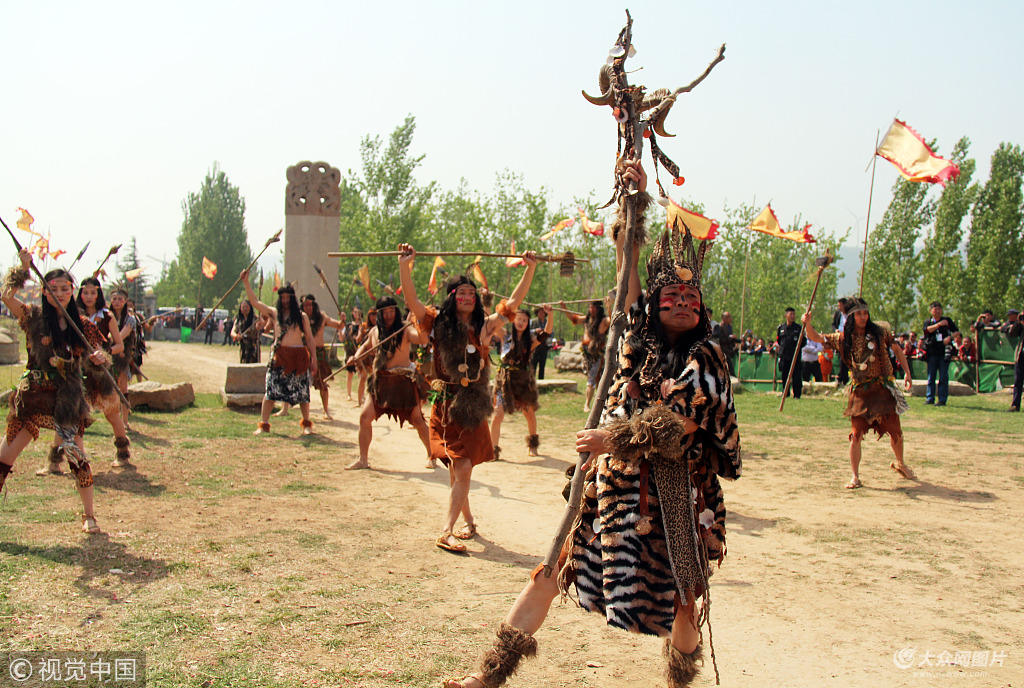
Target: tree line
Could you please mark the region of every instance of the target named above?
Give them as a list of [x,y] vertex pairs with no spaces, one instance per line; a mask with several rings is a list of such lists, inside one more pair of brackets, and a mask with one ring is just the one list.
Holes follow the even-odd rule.
[[[614,249],[610,236],[611,209],[599,212],[596,194],[556,203],[546,187],[531,189],[521,174],[506,170],[497,173],[491,191],[472,189],[464,178],[453,190],[441,189],[435,181],[420,183],[416,173],[424,158],[413,153],[416,119],[410,115],[386,138],[366,135],[360,143],[360,168],[348,170],[341,183],[340,251],[389,251],[406,242],[423,251],[508,252],[514,241],[517,251],[532,249],[547,253],[571,252],[591,262],[578,265],[572,279],[560,278],[557,264],[541,264],[528,300],[538,303],[600,297],[614,286]],[[1021,307],[1022,210],[1021,191],[1024,157],[1019,147],[1002,144],[993,156],[991,179],[983,187],[972,181],[976,161],[967,157],[969,140],[962,138],[950,157],[962,168],[958,180],[948,183],[937,199],[930,198],[931,185],[896,181],[892,199],[869,239],[864,292],[876,319],[888,321],[895,329],[915,329],[927,316],[927,303],[939,299],[955,319],[972,320],[982,308]],[[786,307],[803,308],[811,294],[817,258],[828,250],[835,256],[852,231],[816,227],[817,244],[801,244],[746,230],[761,208],[744,204],[725,209],[719,234],[705,262],[704,295],[717,320],[725,310],[732,313],[735,333],[748,329],[770,341]],[[213,303],[251,259],[244,226],[245,199],[215,164],[199,191],[183,201],[184,222],[178,240],[179,252],[154,287],[161,305],[194,305],[203,254],[219,265],[215,281],[204,280],[200,299],[205,308]],[[360,267],[368,265],[373,293],[380,296],[383,284],[398,287],[397,259],[391,257],[341,259],[338,297],[342,305],[367,305],[368,298],[355,277]],[[841,272],[832,267],[825,271],[818,292],[814,326],[829,330]],[[481,264],[492,291],[507,295],[518,278],[518,268],[508,268],[501,259],[484,259]],[[606,236],[591,236],[577,222],[543,243],[538,238],[565,217],[578,219],[582,209],[590,219],[605,219]],[[417,259],[413,276],[424,301],[433,258]],[[649,235],[655,239],[665,226],[665,210],[653,203],[648,213]],[[464,272],[474,258],[447,258],[442,276]],[[681,205],[702,213],[701,203],[683,198]],[[799,214],[787,229],[797,229],[805,224]],[[272,298],[268,283],[261,297]],[[640,256],[646,261],[652,240]],[[969,214],[969,230],[961,230]],[[236,307],[239,296],[225,305]]]

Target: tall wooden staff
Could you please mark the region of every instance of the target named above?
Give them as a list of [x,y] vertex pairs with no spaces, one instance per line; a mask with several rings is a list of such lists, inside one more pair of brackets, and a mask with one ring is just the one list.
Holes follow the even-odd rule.
[[[664,119],[678,95],[691,90],[707,76],[716,64],[724,59],[724,45],[700,77],[670,94],[666,90],[655,98],[656,92],[645,99],[643,87],[630,87],[623,63],[632,54],[631,35],[632,19],[627,9],[627,23],[620,33],[612,50],[613,63],[602,68],[599,84],[604,92],[600,100],[584,95],[592,103],[613,106],[618,119],[620,143],[624,143],[624,153],[638,159],[642,153],[645,127],[650,127],[655,133],[664,134]],[[597,427],[617,365],[618,343],[626,324],[625,306],[634,251],[639,250],[634,244],[637,228],[636,195],[638,190],[632,182],[627,188],[619,177],[612,201],[619,199],[624,203],[626,218],[622,261],[614,300],[602,374],[585,428],[590,429]],[[543,564],[543,574],[548,578],[554,573],[565,541],[580,511],[585,473],[581,467],[590,459],[589,453],[581,453],[578,458],[566,508]],[[665,165],[667,158],[656,149],[652,135],[652,154],[656,156],[655,175],[658,161]],[[651,110],[646,121],[641,122],[639,114],[645,110]]]
[[[36,265],[30,258],[30,267],[32,271],[38,278],[43,290],[50,295],[52,301],[60,312],[66,322],[78,336],[83,343],[90,356],[101,349],[95,349],[75,322],[70,317],[65,308],[60,302]],[[118,382],[110,372],[106,365],[99,367],[109,379],[123,404],[130,410],[132,406],[120,388]],[[0,223],[9,234],[19,253],[24,249],[7,224],[0,217]],[[113,249],[108,256],[117,251]]]
[[[797,357],[801,355],[800,348],[800,342],[804,335],[806,329],[806,325],[802,323],[800,333],[797,342],[797,349],[791,362],[790,369],[787,376],[779,409],[780,413],[783,410],[787,395],[790,388],[795,368]],[[817,272],[815,285],[805,313],[811,313],[814,301],[821,279],[824,269],[834,260],[830,253],[826,251],[826,255],[816,259]]]
[[[200,330],[205,322],[224,301],[241,281],[243,277],[239,276],[227,291],[207,313],[196,329]],[[252,261],[246,269],[246,271],[251,270],[253,266],[270,246],[274,243],[278,242],[284,229],[279,229],[274,235],[267,240],[263,248]]]

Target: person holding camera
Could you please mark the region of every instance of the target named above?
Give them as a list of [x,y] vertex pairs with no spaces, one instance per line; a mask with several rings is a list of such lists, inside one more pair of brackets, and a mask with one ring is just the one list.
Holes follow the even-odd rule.
[[959,331],[955,323],[949,318],[943,315],[943,309],[941,303],[934,300],[930,305],[931,318],[925,321],[923,328],[928,373],[926,393],[926,405],[946,406],[948,394],[948,376],[950,359],[947,355],[948,344],[954,332]]

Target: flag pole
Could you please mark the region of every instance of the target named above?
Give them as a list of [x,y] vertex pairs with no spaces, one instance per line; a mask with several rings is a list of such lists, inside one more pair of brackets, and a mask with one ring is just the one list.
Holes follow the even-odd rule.
[[[804,337],[806,329],[806,324],[802,322],[800,333],[796,344],[796,348],[785,383],[780,404],[779,411],[783,410],[792,381],[798,356],[801,356],[801,347],[800,342]],[[826,254],[816,260],[818,266],[816,280],[805,314],[811,314],[815,298],[825,268],[831,263],[833,259],[830,253],[826,250]]]
[[867,246],[870,223],[870,215],[873,197],[873,188],[875,177],[875,170],[878,156],[877,154],[879,142],[880,129],[876,131],[876,137],[875,154],[872,159],[872,173],[865,231],[864,244],[862,254],[862,260],[860,282],[858,296],[863,298],[863,292],[866,260]]
[[[751,237],[753,230],[749,230],[746,248],[746,254],[744,266],[743,281],[741,296],[741,310],[740,325],[741,337],[745,336],[744,324],[745,306],[745,299],[747,280],[747,272],[749,260]],[[752,208],[756,209],[756,193],[753,198]],[[737,358],[737,373],[739,373],[739,358]]]

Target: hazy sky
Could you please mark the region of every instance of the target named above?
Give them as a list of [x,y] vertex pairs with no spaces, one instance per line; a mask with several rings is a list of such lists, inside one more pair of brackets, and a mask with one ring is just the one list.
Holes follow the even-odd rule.
[[[92,238],[84,265],[92,269],[110,245],[136,236],[142,256],[173,259],[183,216],[181,204],[216,161],[245,197],[250,245],[257,247],[284,223],[285,168],[302,160],[325,161],[345,171],[359,167],[358,142],[367,134],[387,136],[410,113],[418,119],[412,153],[426,155],[418,177],[453,189],[462,176],[476,190],[491,191],[497,171],[507,168],[524,175],[528,188],[548,187],[553,207],[593,193],[603,202],[609,194],[615,139],[610,111],[584,102],[579,90],[596,91],[596,74],[625,19],[624,4],[594,0],[579,3],[325,2],[19,2],[1,1],[0,82],[7,100],[0,116],[0,214],[12,228],[20,205],[34,213],[37,229],[52,231],[52,245],[73,254]],[[702,201],[711,217],[724,216],[723,207],[770,200],[784,224],[799,214],[817,230],[863,234],[874,140],[897,113],[946,153],[965,134],[980,165],[975,179],[987,179],[989,158],[999,142],[1024,143],[1020,70],[1024,62],[1024,4],[1017,2],[676,2],[632,3],[636,57],[628,61],[632,81],[653,88],[685,85],[705,68],[720,44],[727,43],[726,59],[703,84],[676,104],[665,127],[677,137],[661,141],[665,150],[680,165],[687,184],[669,190],[676,199]],[[897,172],[880,159],[871,222],[880,219]],[[149,273],[159,274],[160,262],[148,260]],[[13,247],[0,260],[11,263]]]

